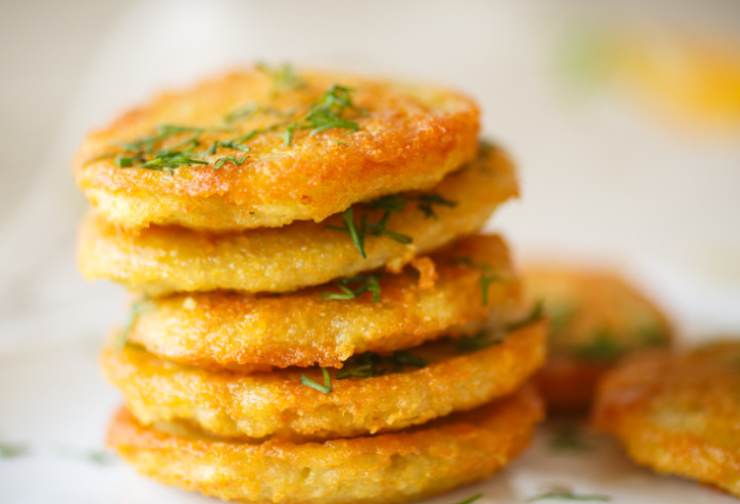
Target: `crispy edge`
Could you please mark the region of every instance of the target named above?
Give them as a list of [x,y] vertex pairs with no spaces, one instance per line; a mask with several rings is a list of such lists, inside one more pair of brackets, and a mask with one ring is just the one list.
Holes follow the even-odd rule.
[[332,393],[323,394],[302,384],[301,377],[304,373],[320,384],[323,380],[317,369],[306,370],[292,369],[252,375],[211,371],[174,364],[157,358],[143,351],[128,347],[120,352],[108,346],[101,355],[101,364],[108,379],[123,392],[127,405],[140,421],[146,424],[179,421],[199,427],[219,436],[261,438],[274,435],[290,438],[326,438],[396,430],[419,424],[455,411],[472,409],[495,398],[513,392],[544,363],[546,330],[544,320],[509,334],[503,342],[471,353],[459,353],[453,343],[431,344],[410,351],[418,355],[444,352],[426,367],[373,377],[338,380],[332,372]]
[[[420,285],[420,279],[410,271],[398,273],[378,273],[381,290],[380,302],[374,303],[369,292],[355,299],[335,300],[325,299],[325,294],[338,292],[336,286],[328,285],[279,296],[255,296],[218,292],[155,298],[144,302],[148,307],[133,319],[128,335],[128,340],[163,358],[197,366],[239,369],[319,365],[325,367],[340,367],[350,356],[367,351],[385,353],[417,345],[442,336],[476,331],[489,322],[501,326],[521,307],[521,285],[513,270],[509,252],[503,239],[495,235],[475,235],[461,240],[429,257],[437,278],[432,286]],[[488,274],[474,264],[487,264],[500,280],[487,285],[487,304],[483,302],[481,278]],[[471,258],[473,265],[460,263],[459,258]]]
[[528,445],[536,424],[543,416],[542,403],[532,388],[526,387],[511,397],[470,412],[451,416],[411,430],[374,436],[301,443],[277,440],[255,444],[230,442],[200,437],[184,437],[167,434],[139,425],[125,409],[118,412],[108,431],[108,444],[141,473],[161,482],[227,500],[236,499],[246,502],[305,503],[338,504],[348,502],[403,502],[440,493],[455,487],[485,478],[505,465]]
[[[412,204],[390,218],[388,228],[413,237],[413,244],[402,244],[385,237],[370,237],[366,244],[367,257],[363,260],[347,235],[327,228],[325,223],[297,222],[281,229],[261,229],[229,234],[212,234],[171,227],[154,227],[135,233],[128,232],[91,215],[81,227],[78,251],[78,265],[87,279],[109,279],[120,283],[133,290],[156,296],[176,292],[208,291],[222,289],[249,292],[283,292],[325,283],[339,277],[350,276],[386,265],[398,269],[418,255],[443,246],[458,237],[473,233],[485,223],[493,209],[518,194],[518,186],[513,166],[503,152],[490,148],[472,165],[445,178],[433,191],[459,204],[454,208],[439,208],[437,219],[428,219]],[[342,224],[336,217],[327,223]]]
[[[254,82],[256,72],[236,72],[202,83],[179,93],[165,93],[151,102],[124,115],[107,128],[93,133],[85,140],[74,161],[76,180],[91,203],[111,222],[131,228],[145,227],[152,224],[175,224],[197,229],[230,230],[282,226],[296,220],[321,220],[357,202],[400,191],[428,188],[476,155],[480,113],[477,104],[467,96],[445,89],[394,85],[355,76],[306,72],[306,78],[317,83],[316,91],[323,91],[336,79],[345,80],[355,87],[356,105],[371,111],[367,116],[358,118],[361,129],[351,134],[343,130],[328,130],[319,135],[300,135],[291,146],[284,146],[281,133],[272,133],[256,140],[250,155],[242,166],[218,170],[211,166],[182,168],[174,175],[159,171],[117,168],[111,158],[88,162],[104,153],[111,143],[124,140],[134,132],[141,134],[157,125],[168,110],[177,110],[177,104],[210,99],[221,103],[223,95],[241,85],[265,86]],[[305,102],[304,91],[296,91],[296,101]],[[188,125],[198,118],[186,117],[178,119]],[[418,90],[418,96],[412,96],[411,89]]]
[[597,429],[614,436],[619,440],[630,457],[638,464],[649,467],[659,473],[677,475],[713,485],[736,496],[740,496],[740,452],[688,432],[672,431],[658,425],[651,420],[651,409],[657,396],[666,394],[664,380],[677,372],[689,376],[697,371],[695,362],[685,366],[680,364],[680,358],[673,352],[653,350],[632,356],[606,373],[599,384],[592,414],[591,422]]

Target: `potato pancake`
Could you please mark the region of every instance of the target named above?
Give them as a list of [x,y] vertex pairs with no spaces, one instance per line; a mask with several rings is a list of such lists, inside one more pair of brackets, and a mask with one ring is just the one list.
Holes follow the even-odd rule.
[[120,349],[108,345],[101,357],[102,368],[109,380],[122,391],[127,406],[142,423],[149,425],[164,421],[183,423],[223,437],[262,438],[275,435],[287,438],[331,438],[402,429],[460,410],[469,410],[515,390],[542,365],[545,355],[545,321],[540,321],[508,333],[492,331],[454,340],[442,340],[386,355],[367,353],[356,355],[340,370],[290,368],[271,372],[247,374],[224,371],[212,371],[178,364],[158,358],[133,345],[127,345]]
[[506,155],[496,148],[484,148],[476,161],[464,169],[450,175],[429,192],[387,196],[370,204],[359,205],[322,223],[300,222],[278,229],[261,229],[222,234],[205,233],[178,227],[151,227],[134,233],[94,218],[89,218],[82,228],[79,250],[79,266],[84,276],[90,279],[109,279],[150,295],[225,289],[247,292],[285,292],[386,266],[398,269],[416,256],[443,246],[458,237],[473,233],[483,226],[495,208],[519,192],[514,170]]
[[590,405],[597,381],[605,371],[626,354],[650,347],[670,345],[672,337],[672,327],[663,311],[625,279],[610,271],[581,269],[563,265],[532,265],[523,270],[525,289],[530,300],[541,300],[551,321],[548,362],[541,372],[538,382],[548,406],[557,411],[583,411]]
[[456,242],[445,249],[416,261],[430,269],[421,273],[409,267],[398,273],[383,271],[340,280],[331,284],[280,295],[250,295],[222,291],[179,295],[141,300],[133,304],[131,320],[126,333],[128,341],[142,345],[150,352],[169,360],[205,367],[217,367],[243,370],[276,367],[307,366],[341,367],[343,361],[356,353],[369,352],[386,353],[416,345],[441,336],[476,332],[486,325],[501,326],[519,313],[522,305],[520,280],[514,273],[506,245],[499,236],[474,235]]
[[408,431],[319,442],[295,442],[277,439],[254,443],[220,440],[180,427],[159,426],[160,430],[140,425],[127,411],[121,410],[114,418],[108,433],[108,444],[141,473],[161,482],[222,499],[244,502],[289,504],[396,503],[412,501],[486,478],[507,464],[528,445],[536,425],[543,415],[542,404],[532,388],[526,388],[511,397],[467,413],[457,414]]
[[[130,228],[146,227],[152,224],[175,225],[204,230],[236,230],[283,226],[297,220],[321,221],[355,203],[402,191],[425,190],[437,184],[444,176],[476,157],[479,128],[479,109],[473,100],[455,91],[418,84],[395,83],[358,76],[315,71],[294,72],[288,67],[273,69],[258,67],[217,77],[182,91],[163,93],[149,103],[124,114],[107,127],[89,134],[75,158],[75,174],[79,185],[94,208],[110,222]],[[292,75],[293,85],[278,85],[286,75]]]
[[622,442],[630,456],[638,463],[649,467],[659,472],[678,475],[713,485],[740,497],[740,340],[707,343],[683,354],[673,354],[657,351],[635,356],[608,373],[599,387],[594,410],[594,424],[603,431],[613,434]]

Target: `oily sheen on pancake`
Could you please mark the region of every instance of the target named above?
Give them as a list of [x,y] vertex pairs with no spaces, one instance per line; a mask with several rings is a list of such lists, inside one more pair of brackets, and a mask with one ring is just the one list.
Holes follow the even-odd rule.
[[599,386],[594,409],[594,424],[600,429],[616,436],[632,459],[661,473],[674,474],[716,486],[740,497],[740,339],[708,343],[682,354],[655,351],[635,356],[608,373]]
[[516,317],[522,306],[520,281],[513,269],[506,245],[498,235],[476,235],[459,240],[444,249],[416,261],[421,272],[408,266],[400,274],[382,271],[343,283],[335,283],[281,295],[250,295],[220,291],[216,292],[177,295],[140,301],[133,306],[135,311],[127,332],[128,341],[142,345],[150,352],[166,359],[198,366],[228,368],[245,371],[275,367],[307,366],[339,367],[352,355],[368,351],[386,353],[416,345],[435,338],[479,331],[484,325],[501,326]]
[[645,348],[670,345],[673,331],[667,316],[656,304],[619,274],[608,270],[588,269],[556,264],[538,264],[524,268],[523,279],[529,299],[544,299],[544,307],[551,321],[548,362],[541,372],[538,382],[549,408],[562,411],[575,411],[587,409],[594,395],[597,382],[604,372],[624,356]]
[[[367,257],[362,257],[350,235],[341,231],[346,224],[340,215],[322,223],[300,222],[278,229],[261,229],[222,234],[204,233],[177,227],[152,227],[133,233],[91,216],[83,226],[79,246],[79,266],[85,278],[113,280],[131,289],[152,295],[225,289],[246,292],[285,292],[372,270],[385,265],[397,269],[418,255],[441,247],[459,237],[473,233],[483,226],[495,208],[519,193],[513,167],[503,152],[495,148],[484,147],[477,160],[464,169],[448,176],[428,193],[408,193],[392,200],[393,211],[360,205],[353,208],[355,224],[360,227],[363,219],[375,225],[390,211],[383,229],[405,236],[406,240],[366,232],[364,247]],[[430,200],[448,202],[444,204],[433,204],[429,213]]]
[[542,365],[545,354],[545,322],[537,322],[502,337],[495,333],[458,340],[444,340],[387,356],[362,354],[347,362],[343,370],[327,372],[329,388],[321,391],[306,385],[303,376],[319,384],[325,383],[321,370],[293,368],[266,373],[244,374],[225,371],[210,371],[163,360],[129,344],[120,351],[110,345],[102,354],[101,363],[108,378],[123,393],[127,406],[142,423],[151,424],[162,421],[186,423],[220,436],[260,438],[273,435],[292,438],[330,438],[401,429],[461,410],[468,410],[515,390]]
[[155,224],[212,230],[233,230],[283,226],[297,220],[321,221],[355,203],[398,192],[428,189],[475,156],[479,126],[479,109],[473,100],[453,90],[424,85],[399,83],[321,71],[293,71],[289,68],[267,69],[263,67],[228,73],[181,91],[166,92],[87,136],[75,159],[76,180],[94,208],[109,222],[134,229]]
[[161,482],[222,499],[253,503],[308,504],[381,503],[402,503],[437,494],[461,485],[483,479],[505,466],[528,445],[536,424],[543,416],[542,404],[533,389],[525,388],[510,397],[470,412],[450,416],[414,429],[371,436],[313,442],[295,442],[279,439],[256,443],[219,440],[185,429],[159,426],[159,430],[141,425],[125,410],[120,411],[113,420],[108,433],[108,444],[141,473]]

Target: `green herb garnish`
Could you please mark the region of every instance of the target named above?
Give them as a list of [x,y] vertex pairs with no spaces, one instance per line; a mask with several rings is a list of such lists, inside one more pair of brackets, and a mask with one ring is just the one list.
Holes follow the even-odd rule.
[[601,494],[577,494],[569,489],[561,487],[557,487],[527,499],[528,502],[533,502],[545,500],[552,500],[556,499],[578,501],[594,501],[603,502],[610,501],[611,497]]
[[8,459],[15,458],[27,455],[30,451],[30,447],[26,444],[22,443],[14,443],[2,442],[0,445],[0,459]]
[[463,500],[458,502],[457,504],[471,504],[476,501],[480,499],[483,495],[482,493],[478,493],[478,494],[473,495]]
[[510,323],[506,327],[507,331],[514,331],[527,326],[537,321],[541,320],[544,316],[544,311],[543,304],[542,300],[537,301],[528,314],[521,319]]
[[502,280],[501,276],[495,272],[489,264],[475,261],[470,256],[461,256],[453,258],[453,263],[465,265],[471,268],[480,270],[481,274],[479,282],[481,293],[481,301],[484,306],[488,304],[489,300],[489,288],[491,284]]
[[361,216],[359,224],[355,223],[354,212],[352,206],[341,214],[343,226],[330,225],[326,228],[347,233],[362,257],[366,259],[365,240],[367,235],[379,237],[384,236],[403,244],[410,244],[413,240],[410,236],[388,229],[387,225],[391,215],[404,209],[406,203],[402,196],[396,195],[392,195],[379,198],[368,203],[367,207],[373,210],[382,210],[383,214],[377,222],[369,222],[367,214]]
[[579,345],[572,348],[571,353],[577,358],[585,361],[602,362],[612,362],[618,359],[624,354],[625,350],[624,346],[617,341],[610,329],[604,327],[594,331],[591,336],[588,342]]
[[373,302],[379,302],[381,298],[381,289],[378,275],[357,275],[352,277],[344,278],[335,281],[334,283],[340,292],[325,292],[321,295],[326,299],[333,300],[347,300],[356,298],[366,292],[370,292]]
[[455,348],[460,352],[464,353],[477,351],[490,346],[501,344],[505,339],[499,334],[495,334],[488,330],[484,330],[469,336],[460,337],[454,340]]
[[237,157],[233,156],[222,157],[217,159],[214,164],[214,169],[221,169],[224,165],[228,163],[232,164],[236,166],[240,166],[246,160],[246,156]]
[[356,355],[347,360],[343,368],[336,373],[336,379],[359,378],[364,378],[378,376],[402,371],[409,368],[422,368],[427,365],[427,361],[415,355],[408,351],[398,351],[386,356],[382,356],[373,352],[367,352]]
[[283,137],[285,145],[291,145],[295,131],[309,130],[311,136],[330,129],[348,129],[355,132],[360,128],[357,122],[341,117],[347,111],[358,111],[351,99],[351,90],[346,87],[334,84],[321,96],[317,102],[302,119],[288,125]]
[[275,67],[269,65],[263,62],[259,62],[256,66],[257,69],[271,77],[273,81],[273,93],[299,89],[306,87],[307,83],[296,73],[292,65],[288,63]]
[[438,217],[433,207],[435,205],[453,208],[457,206],[457,202],[447,199],[436,193],[424,193],[417,197],[418,201],[417,208],[428,218],[438,218]]
[[324,394],[328,394],[332,392],[332,387],[331,378],[329,373],[326,368],[321,368],[323,379],[323,385],[315,381],[306,375],[301,373],[300,378],[300,382],[304,385]]

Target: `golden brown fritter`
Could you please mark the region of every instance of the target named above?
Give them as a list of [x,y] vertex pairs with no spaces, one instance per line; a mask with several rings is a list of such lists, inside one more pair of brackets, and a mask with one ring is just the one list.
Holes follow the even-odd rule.
[[533,265],[524,269],[523,276],[527,296],[533,300],[542,300],[551,322],[548,363],[542,371],[538,381],[549,408],[559,411],[582,411],[590,405],[598,378],[622,356],[647,347],[670,345],[673,330],[665,315],[654,303],[623,278],[609,271],[581,269],[573,266],[557,265]]
[[515,318],[522,306],[520,281],[514,273],[505,243],[499,236],[474,235],[463,239],[421,261],[434,269],[428,286],[416,270],[408,267],[401,273],[381,272],[287,294],[257,296],[220,291],[207,293],[176,295],[137,302],[126,339],[165,359],[201,366],[239,369],[318,365],[337,368],[352,355],[368,351],[386,353],[416,345],[443,335],[475,332],[486,324],[500,325]]
[[594,422],[597,427],[616,436],[634,460],[659,472],[679,475],[714,485],[740,497],[740,340],[707,343],[689,352],[678,355],[657,351],[635,356],[608,373],[599,386],[594,412]]
[[276,439],[260,443],[250,443],[218,440],[181,428],[169,429],[168,433],[141,426],[125,409],[118,413],[109,429],[108,444],[141,473],[161,482],[222,499],[253,503],[309,504],[374,503],[401,503],[436,494],[487,477],[504,466],[527,446],[536,424],[542,417],[542,403],[531,388],[526,388],[511,397],[467,413],[454,415],[411,430],[372,436],[314,442],[294,442]]
[[[465,169],[449,175],[430,192],[406,194],[381,200],[382,210],[362,205],[352,208],[355,225],[361,229],[363,217],[375,227],[365,232],[364,259],[348,233],[330,228],[346,226],[341,216],[335,216],[325,223],[298,222],[280,229],[261,229],[225,234],[213,234],[176,227],[153,227],[133,233],[92,218],[84,224],[80,238],[79,264],[84,276],[90,279],[110,279],[151,295],[224,289],[248,292],[285,292],[374,269],[386,265],[398,268],[415,256],[443,246],[458,237],[473,233],[483,225],[496,207],[518,193],[514,169],[504,154],[495,148],[483,148],[477,161]],[[382,226],[383,232],[380,236],[373,235],[382,227],[378,225],[387,211],[389,216]]]
[[219,436],[261,438],[274,435],[289,438],[332,438],[401,429],[461,410],[469,410],[515,390],[543,364],[545,353],[545,322],[537,322],[503,336],[494,331],[456,340],[444,340],[388,355],[362,354],[350,359],[341,371],[295,368],[265,373],[245,374],[226,371],[212,371],[177,364],[158,358],[138,347],[127,345],[120,350],[110,345],[102,352],[101,363],[107,378],[123,393],[127,406],[140,421],[147,425],[159,422],[182,422]]
[[173,224],[195,229],[232,230],[282,226],[297,220],[320,221],[358,202],[401,191],[428,189],[475,156],[479,126],[479,109],[473,100],[452,90],[423,85],[396,83],[349,75],[314,71],[295,73],[285,68],[268,70],[256,68],[230,73],[182,91],[164,93],[147,104],[128,112],[108,126],[89,135],[75,158],[75,177],[92,205],[110,222],[131,228]]

